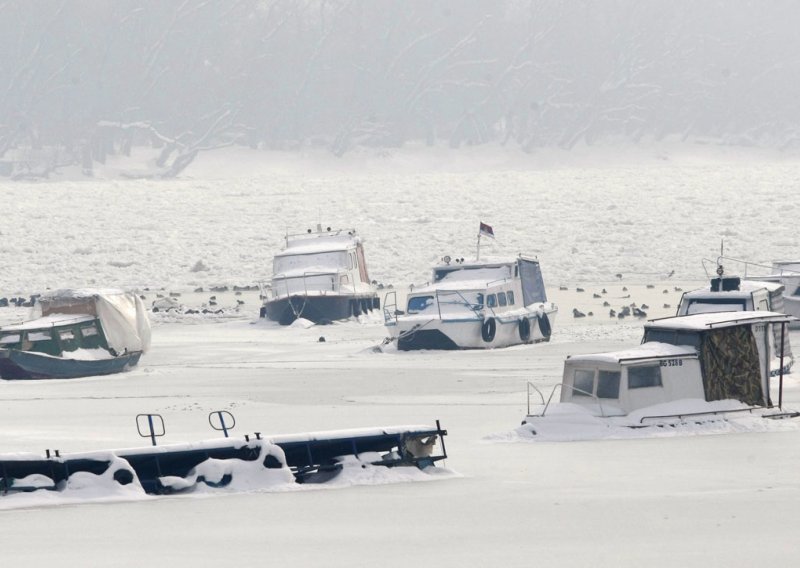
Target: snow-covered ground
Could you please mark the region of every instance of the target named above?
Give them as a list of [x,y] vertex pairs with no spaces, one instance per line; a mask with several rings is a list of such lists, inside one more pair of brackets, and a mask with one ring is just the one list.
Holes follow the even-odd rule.
[[[344,478],[336,490],[259,492],[0,511],[3,534],[0,557],[10,565],[159,566],[342,566],[432,564],[439,566],[713,566],[792,565],[800,560],[796,537],[800,429],[783,425],[766,432],[556,443],[509,442],[526,411],[526,380],[543,387],[559,381],[565,355],[617,349],[639,343],[641,320],[609,318],[607,307],[647,303],[651,317],[671,314],[681,293],[704,277],[698,260],[715,255],[721,235],[733,256],[761,260],[800,256],[800,238],[792,223],[800,205],[792,193],[800,172],[797,163],[728,162],[713,163],[491,170],[480,172],[338,172],[314,177],[295,172],[219,179],[197,169],[194,179],[165,182],[84,181],[0,186],[4,209],[0,233],[0,295],[28,294],[50,287],[89,285],[140,287],[151,302],[157,290],[178,291],[182,302],[195,307],[208,302],[210,285],[248,285],[269,275],[269,262],[284,232],[317,223],[356,226],[365,237],[372,278],[399,286],[427,279],[428,264],[444,253],[472,255],[478,219],[493,225],[497,239],[486,252],[539,254],[551,297],[560,307],[551,343],[492,351],[379,353],[373,349],[386,334],[378,319],[325,326],[283,328],[257,320],[257,292],[219,294],[219,305],[244,304],[223,314],[154,314],[153,347],[134,371],[117,376],[58,381],[0,382],[0,452],[82,451],[139,445],[135,414],[159,412],[166,421],[165,443],[212,438],[207,412],[227,408],[237,417],[236,433],[282,433],[440,421],[449,430],[447,468],[460,474],[425,483],[403,483],[403,476]],[[785,399],[800,408],[800,372],[787,377]],[[23,311],[0,307],[0,323],[20,317]],[[595,315],[573,319],[573,307]],[[200,260],[209,270],[191,271]]]

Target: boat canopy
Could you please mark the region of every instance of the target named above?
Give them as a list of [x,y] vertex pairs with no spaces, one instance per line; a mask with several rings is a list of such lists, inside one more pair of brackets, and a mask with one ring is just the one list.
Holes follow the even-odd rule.
[[653,320],[645,324],[645,331],[652,329],[700,331],[725,327],[732,327],[746,324],[769,323],[779,324],[792,322],[795,318],[781,313],[765,311],[747,312],[712,312],[665,318]]
[[[43,319],[25,323],[29,326],[38,321],[45,325],[53,325],[59,314],[77,316],[96,316],[100,321],[109,346],[119,353],[148,350],[151,338],[151,329],[144,304],[136,294],[115,289],[65,289],[51,292],[41,296],[38,301],[34,312]],[[67,318],[64,323],[75,320]]]

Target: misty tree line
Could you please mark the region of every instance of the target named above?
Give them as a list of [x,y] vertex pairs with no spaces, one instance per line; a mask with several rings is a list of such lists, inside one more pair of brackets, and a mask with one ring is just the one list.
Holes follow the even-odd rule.
[[0,161],[32,151],[58,150],[56,162],[82,163],[86,171],[112,154],[128,154],[137,145],[159,149],[155,175],[176,176],[202,150],[236,144],[284,150],[322,145],[338,156],[357,146],[398,147],[410,141],[457,146],[497,142],[532,151],[539,147],[678,137],[682,139],[708,138],[721,143],[784,147],[797,143],[800,121],[797,101],[800,42],[795,26],[800,10],[794,1],[525,0],[0,0]]

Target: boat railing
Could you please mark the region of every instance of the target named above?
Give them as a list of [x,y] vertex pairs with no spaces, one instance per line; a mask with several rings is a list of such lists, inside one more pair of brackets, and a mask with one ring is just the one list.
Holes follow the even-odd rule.
[[287,245],[288,246],[290,240],[309,240],[314,238],[345,235],[355,237],[356,233],[356,229],[345,229],[323,230],[319,226],[316,231],[309,231],[305,233],[297,233],[291,234],[287,233],[284,238]]
[[538,394],[541,400],[541,405],[545,406],[545,401],[544,396],[540,389],[531,382],[527,380],[527,415],[530,415],[531,402],[530,402],[532,391],[532,389]]
[[[577,392],[594,399],[597,403],[602,417],[607,417],[600,398],[591,392],[579,388],[562,382],[554,385],[545,404],[544,398],[540,390],[533,385],[532,383],[528,382],[528,416],[544,417],[548,409],[557,390],[565,388],[569,388],[573,392]],[[530,408],[531,386],[539,394],[543,401],[544,408],[541,414],[537,415],[530,415]]]
[[[759,278],[763,278],[769,276],[800,276],[800,271],[790,269],[778,268],[774,266],[725,256],[720,256],[715,260],[703,258],[702,263],[707,278],[711,278],[717,276],[717,268],[728,263],[735,263],[743,267],[743,279],[748,279],[748,271],[752,268],[756,268],[766,272],[766,274],[758,274],[756,275],[750,274],[750,277]],[[708,268],[711,264],[711,269]]]
[[390,291],[384,296],[383,307],[383,311],[385,324],[389,324],[393,319],[396,324],[398,314],[397,307],[397,295],[396,291]]
[[486,285],[487,289],[494,286],[499,286],[509,281],[513,280],[513,278],[511,277],[506,277],[506,278],[489,281]]

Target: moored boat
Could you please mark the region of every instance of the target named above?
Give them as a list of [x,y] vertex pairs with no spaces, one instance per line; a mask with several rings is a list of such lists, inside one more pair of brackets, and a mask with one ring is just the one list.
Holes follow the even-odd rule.
[[513,259],[467,261],[445,257],[434,267],[431,282],[410,289],[403,309],[398,309],[396,292],[390,292],[384,302],[385,325],[399,350],[436,349],[470,349],[502,347],[549,340],[557,307],[548,300],[538,260],[520,255]]
[[61,290],[40,296],[34,309],[39,317],[17,324],[3,326],[0,330],[0,379],[34,379],[71,378],[118,373],[135,366],[150,344],[150,326],[143,303],[135,294],[116,290],[81,289],[77,290]]
[[323,230],[318,226],[317,231],[287,236],[285,248],[273,257],[273,273],[270,283],[262,289],[263,302],[260,315],[286,326],[301,318],[320,324],[346,319],[379,308],[379,302],[375,288],[369,279],[362,241],[355,230]]
[[[519,431],[533,435],[566,428],[574,435],[584,425],[588,430],[599,425],[607,435],[615,429],[636,428],[711,419],[742,413],[772,418],[795,417],[797,413],[783,409],[783,352],[774,350],[775,327],[784,335],[786,327],[793,318],[784,314],[764,311],[739,311],[704,313],[653,320],[647,323],[642,344],[622,351],[572,356],[565,360],[562,383],[553,387],[548,400],[542,395],[540,407],[531,409],[529,392],[529,410]],[[560,403],[551,404],[551,399],[560,388]]]

